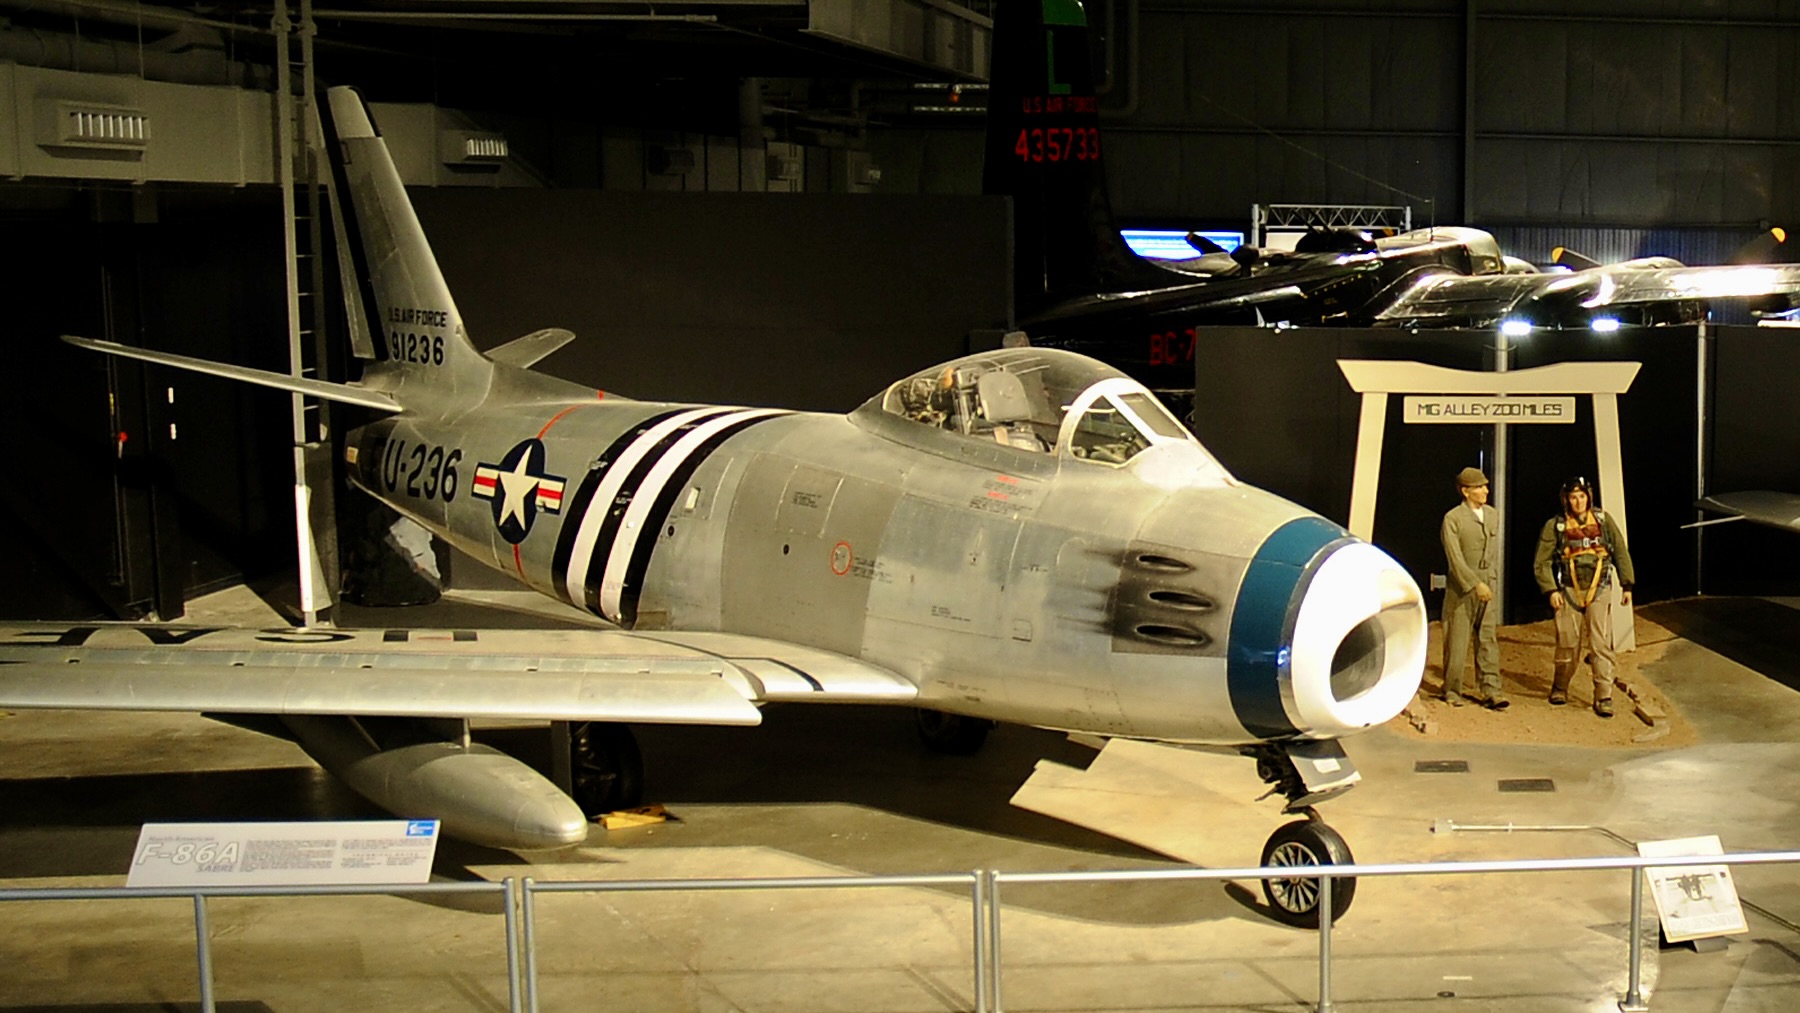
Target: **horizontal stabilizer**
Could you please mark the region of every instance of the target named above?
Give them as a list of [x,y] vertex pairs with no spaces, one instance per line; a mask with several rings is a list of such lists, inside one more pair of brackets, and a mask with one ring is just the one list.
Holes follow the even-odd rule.
[[529,368],[573,340],[576,335],[571,331],[559,328],[547,328],[523,336],[490,350],[486,354],[493,361],[505,363],[521,368]]
[[333,401],[389,412],[399,412],[403,410],[397,402],[386,394],[356,386],[300,377],[220,363],[202,359],[127,346],[113,342],[63,335],[62,340],[77,347],[274,388]]

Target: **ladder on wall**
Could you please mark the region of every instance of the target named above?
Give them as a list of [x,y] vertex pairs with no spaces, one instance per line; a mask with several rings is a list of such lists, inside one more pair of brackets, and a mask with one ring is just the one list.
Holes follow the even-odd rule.
[[[288,0],[274,0],[272,28],[276,44],[277,92],[276,167],[282,198],[287,276],[287,312],[290,373],[299,377],[326,379],[327,357],[323,251],[324,192],[320,177],[322,138],[318,135],[313,68],[314,22],[312,0],[299,0],[296,18]],[[338,562],[330,424],[327,404],[320,399],[295,393],[291,398],[296,528],[299,570],[299,609],[306,626],[329,624],[338,586]]]

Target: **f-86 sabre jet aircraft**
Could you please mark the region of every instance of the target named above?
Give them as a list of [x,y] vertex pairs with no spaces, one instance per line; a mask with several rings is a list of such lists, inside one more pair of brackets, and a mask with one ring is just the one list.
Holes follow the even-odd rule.
[[1133,253],[1120,237],[1105,184],[1102,139],[1084,10],[1076,0],[1001,0],[995,8],[983,190],[1014,201],[1015,316],[1033,343],[1091,353],[1160,390],[1192,390],[1195,350],[1203,326],[1259,324],[1489,328],[1511,321],[1541,329],[1688,323],[1703,317],[1707,299],[1747,298],[1760,313],[1790,313],[1800,284],[1800,265],[1688,267],[1665,257],[1542,274],[1526,262],[1504,256],[1492,235],[1471,227],[1437,227],[1381,237],[1350,229],[1314,229],[1292,251],[1243,247],[1229,253],[1216,249],[1182,260],[1148,260]]
[[[379,805],[410,817],[438,817],[449,835],[527,850],[583,841],[587,814],[635,803],[642,765],[625,722],[757,724],[765,702],[875,702],[919,707],[924,738],[945,750],[972,752],[994,721],[1242,751],[1297,813],[1348,788],[1359,778],[1336,739],[1388,721],[1413,697],[1423,672],[1427,620],[1419,587],[1392,558],[1306,510],[1235,480],[1136,380],[1070,351],[1017,347],[968,356],[900,380],[848,415],[626,400],[529,370],[567,332],[531,335],[483,355],[474,347],[367,109],[350,89],[328,93],[337,193],[346,196],[342,237],[355,350],[367,363],[359,383],[336,385],[71,337],[76,345],[357,404],[379,416],[347,434],[344,457],[352,483],[486,564],[619,627],[592,631],[227,630],[136,625],[35,626],[0,630],[0,705],[278,714],[308,754]],[[512,757],[469,741],[468,721],[495,716],[571,723],[574,799]],[[1349,860],[1348,847],[1325,823],[1303,818],[1274,832],[1264,860],[1291,865]],[[1281,918],[1317,924],[1317,879],[1264,884]]]

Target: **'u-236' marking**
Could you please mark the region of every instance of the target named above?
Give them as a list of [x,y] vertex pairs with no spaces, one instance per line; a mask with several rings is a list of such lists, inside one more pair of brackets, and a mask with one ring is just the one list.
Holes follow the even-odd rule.
[[412,444],[409,451],[407,440],[390,438],[383,452],[380,475],[382,483],[388,492],[398,492],[403,488],[408,496],[430,500],[441,498],[446,503],[453,501],[458,490],[459,477],[457,467],[463,456],[462,450],[422,443]]

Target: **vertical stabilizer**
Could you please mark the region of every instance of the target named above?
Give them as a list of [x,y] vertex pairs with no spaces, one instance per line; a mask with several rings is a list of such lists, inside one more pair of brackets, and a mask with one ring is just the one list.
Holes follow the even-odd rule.
[[394,393],[403,403],[413,404],[422,396],[472,402],[486,396],[494,366],[473,346],[388,151],[361,98],[349,87],[330,88],[322,108],[337,204],[338,247],[353,335],[364,330],[368,339],[353,341],[358,354],[374,358],[364,371],[365,384]]
[[1014,198],[1015,313],[1022,320],[1063,299],[1091,294],[1165,287],[1175,279],[1131,252],[1119,235],[1105,187],[1098,111],[1085,13],[1078,0],[999,0],[994,18],[987,137],[984,167],[984,192]]

